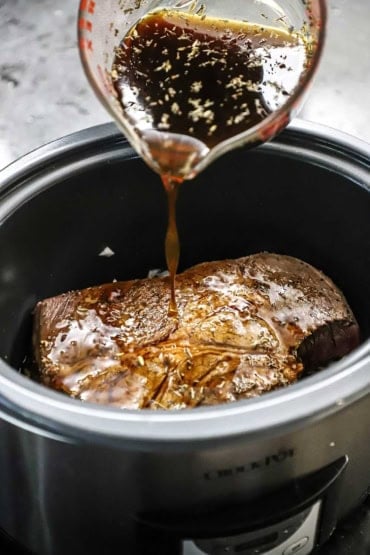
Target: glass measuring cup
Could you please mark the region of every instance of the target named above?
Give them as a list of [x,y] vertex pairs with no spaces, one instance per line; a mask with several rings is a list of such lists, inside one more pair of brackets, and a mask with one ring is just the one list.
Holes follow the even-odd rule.
[[[298,111],[319,62],[324,41],[326,17],[325,0],[81,0],[79,16],[79,47],[84,68],[93,89],[132,145],[152,169],[162,175],[166,174],[183,179],[192,178],[221,154],[231,149],[246,143],[252,146],[270,139],[286,126]],[[186,13],[237,21],[247,21],[264,27],[269,26],[298,35],[303,39],[308,56],[306,65],[289,94],[259,123],[221,141],[211,147],[193,137],[190,141],[188,136],[157,130],[152,133],[144,133],[136,127],[122,108],[112,78],[112,67],[115,56],[115,50],[132,27],[147,14],[162,9],[178,10]]]

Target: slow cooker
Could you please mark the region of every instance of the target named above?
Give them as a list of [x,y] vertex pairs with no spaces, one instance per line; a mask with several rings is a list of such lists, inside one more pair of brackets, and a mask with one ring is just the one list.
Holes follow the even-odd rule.
[[[95,554],[219,554],[224,553],[286,555],[305,555],[326,542],[340,520],[367,497],[370,484],[370,152],[369,145],[316,125],[297,121],[272,142],[252,150],[238,149],[220,158],[194,180],[183,184],[178,209],[183,268],[202,261],[237,257],[264,250],[296,256],[323,270],[342,289],[360,324],[363,344],[347,357],[287,388],[250,400],[213,407],[170,412],[119,410],[76,401],[44,387],[20,372],[30,351],[33,307],[38,300],[65,291],[119,279],[145,277],[150,269],[165,267],[163,242],[166,225],[166,200],[158,176],[146,167],[112,124],[81,131],[35,151],[0,172],[0,528],[36,555]],[[100,256],[107,246],[115,256]]]

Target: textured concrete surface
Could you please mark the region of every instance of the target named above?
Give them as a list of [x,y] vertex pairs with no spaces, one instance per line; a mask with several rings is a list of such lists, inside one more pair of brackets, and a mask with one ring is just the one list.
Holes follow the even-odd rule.
[[[76,42],[76,14],[79,0],[0,0],[0,168],[21,155],[53,139],[85,127],[108,121],[109,117],[94,96],[81,69]],[[315,83],[301,117],[335,127],[364,139],[370,143],[370,53],[369,46],[370,0],[329,0],[330,18],[326,51]]]

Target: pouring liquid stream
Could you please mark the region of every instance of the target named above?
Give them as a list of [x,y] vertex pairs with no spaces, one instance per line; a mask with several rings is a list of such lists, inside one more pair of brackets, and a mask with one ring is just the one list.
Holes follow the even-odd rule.
[[177,228],[176,213],[177,196],[178,194],[179,188],[183,180],[179,179],[171,178],[167,176],[162,176],[162,182],[167,193],[168,205],[168,224],[165,242],[165,251],[167,266],[170,276],[171,295],[170,300],[168,316],[178,318],[178,313],[175,292],[175,280],[179,262],[180,252],[180,242]]
[[160,174],[168,197],[168,226],[165,242],[166,261],[170,275],[171,293],[169,315],[176,317],[175,279],[179,260],[179,240],[176,223],[176,202],[180,185],[186,179],[192,178],[197,172],[196,167],[210,152],[213,148],[258,125],[267,117],[282,106],[297,87],[308,63],[308,58],[304,40],[286,30],[244,22],[194,15],[174,10],[162,10],[145,15],[128,33],[117,48],[112,70],[112,78],[125,120],[132,126],[138,138],[140,152],[152,168]]

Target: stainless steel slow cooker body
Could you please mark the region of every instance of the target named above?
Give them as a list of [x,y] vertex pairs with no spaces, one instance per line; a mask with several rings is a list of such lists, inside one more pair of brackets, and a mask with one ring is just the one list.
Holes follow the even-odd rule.
[[[370,266],[370,204],[369,147],[338,132],[297,121],[276,140],[253,151],[238,150],[223,157],[194,181],[185,184],[180,198],[179,215],[184,267],[202,260],[240,256],[263,249],[295,255],[323,269],[342,288],[359,319],[364,341],[360,348],[331,367],[292,386],[257,399],[216,407],[167,413],[160,411],[121,411],[78,402],[47,389],[17,372],[29,346],[32,308],[38,299],[70,289],[111,280],[143,276],[150,268],[164,266],[163,237],[165,226],[165,201],[159,180],[139,159],[111,124],[80,132],[35,151],[0,173],[0,442],[0,527],[37,554],[114,553],[119,547],[126,553],[178,553],[179,539],[235,535],[266,520],[272,523],[283,515],[289,516],[322,498],[320,542],[329,536],[336,522],[361,501],[370,486],[370,281],[367,270]],[[116,253],[112,258],[98,257],[105,245]]]

